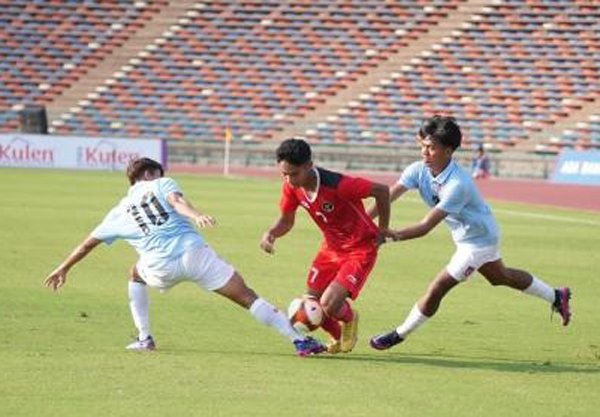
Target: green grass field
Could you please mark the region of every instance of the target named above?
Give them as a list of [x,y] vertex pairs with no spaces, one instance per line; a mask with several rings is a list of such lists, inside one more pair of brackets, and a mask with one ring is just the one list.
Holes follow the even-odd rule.
[[[245,311],[188,283],[177,287],[166,294],[151,291],[151,317],[159,351],[151,353],[129,353],[123,348],[134,334],[127,303],[127,271],[136,259],[134,251],[123,243],[100,248],[72,271],[67,285],[56,295],[41,285],[44,278],[99,221],[127,190],[124,174],[35,170],[1,169],[0,174],[1,277],[0,282],[0,416],[489,416],[593,416],[600,410],[600,279],[600,215],[514,204],[492,204],[503,230],[503,256],[507,264],[528,269],[553,285],[568,284],[573,288],[575,313],[572,325],[563,329],[557,316],[551,322],[549,307],[540,300],[503,288],[492,288],[480,276],[457,288],[447,299],[437,316],[404,344],[386,353],[369,349],[367,338],[400,322],[436,272],[445,265],[454,250],[445,226],[423,239],[383,246],[379,262],[356,305],[361,313],[360,340],[354,352],[344,355],[297,359],[290,344],[273,331],[260,325]],[[281,307],[303,292],[306,270],[320,242],[320,233],[302,212],[294,231],[277,243],[277,254],[271,258],[257,247],[262,232],[276,218],[280,184],[276,181],[175,175],[189,198],[200,208],[218,218],[218,226],[203,233],[217,252],[234,264],[257,292]],[[413,194],[394,205],[393,224],[398,226],[420,218],[425,209]]]

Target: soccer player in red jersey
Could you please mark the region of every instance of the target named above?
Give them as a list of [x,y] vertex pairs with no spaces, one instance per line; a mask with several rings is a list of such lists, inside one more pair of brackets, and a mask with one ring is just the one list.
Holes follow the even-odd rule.
[[[282,142],[276,152],[277,163],[283,178],[282,193],[280,204],[281,215],[263,235],[260,245],[264,251],[273,255],[275,240],[289,232],[293,227],[298,206],[304,207],[323,233],[324,241],[312,264],[307,277],[308,294],[318,297],[326,315],[321,327],[333,338],[328,345],[329,353],[349,352],[354,348],[357,338],[358,313],[353,309],[347,299],[356,300],[377,259],[378,244],[391,234],[388,229],[390,207],[388,186],[361,178],[348,176],[313,165],[310,146],[303,139],[293,138]],[[374,196],[379,215],[377,226],[366,212],[362,200]]]

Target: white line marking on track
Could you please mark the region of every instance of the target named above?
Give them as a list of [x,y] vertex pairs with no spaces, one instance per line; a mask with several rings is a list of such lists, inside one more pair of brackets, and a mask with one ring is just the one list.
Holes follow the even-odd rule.
[[[496,208],[492,208],[493,213],[506,214],[514,216],[554,221],[561,222],[572,223],[596,226],[600,226],[600,221],[579,218],[567,216],[554,215],[530,212],[526,211],[519,211],[504,209]],[[418,198],[412,197],[408,197],[403,199],[404,201],[417,202],[423,202]]]
[[597,226],[600,226],[600,221],[596,221],[588,219],[584,219],[572,217],[564,216],[535,213],[523,211],[524,212],[511,210],[501,209],[495,209],[492,211],[499,213],[508,214],[510,215],[524,217],[563,222],[582,224]]

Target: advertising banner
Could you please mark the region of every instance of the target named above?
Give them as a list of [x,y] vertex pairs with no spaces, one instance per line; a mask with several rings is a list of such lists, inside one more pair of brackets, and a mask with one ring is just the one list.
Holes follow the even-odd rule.
[[130,160],[139,157],[148,157],[166,165],[166,147],[163,140],[147,139],[100,138],[23,134],[15,133],[13,134],[0,134],[0,167],[53,168],[92,170],[124,170]]
[[600,151],[584,151],[564,150],[561,153],[551,178],[552,181],[558,183],[566,183],[586,185],[600,185]]

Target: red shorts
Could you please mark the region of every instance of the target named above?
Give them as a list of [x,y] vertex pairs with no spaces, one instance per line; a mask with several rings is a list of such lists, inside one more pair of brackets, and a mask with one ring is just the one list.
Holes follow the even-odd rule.
[[332,281],[337,282],[349,291],[350,295],[353,300],[357,298],[371,271],[375,264],[377,257],[377,249],[374,247],[366,247],[350,252],[338,253],[325,248],[321,249],[314,260],[307,278],[307,286],[313,293],[322,294]]

